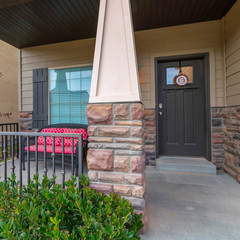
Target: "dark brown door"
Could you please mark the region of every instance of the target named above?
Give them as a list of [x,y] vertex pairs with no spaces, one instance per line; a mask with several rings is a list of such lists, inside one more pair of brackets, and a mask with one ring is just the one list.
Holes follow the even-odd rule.
[[[159,151],[160,155],[191,156],[206,156],[206,111],[204,77],[204,70],[203,59],[192,59],[194,60],[189,60],[162,62],[158,62],[158,72],[159,100],[157,108],[158,108],[159,134]],[[189,83],[183,87],[179,87],[174,84],[174,76],[178,75],[181,66],[182,73],[188,76]]]

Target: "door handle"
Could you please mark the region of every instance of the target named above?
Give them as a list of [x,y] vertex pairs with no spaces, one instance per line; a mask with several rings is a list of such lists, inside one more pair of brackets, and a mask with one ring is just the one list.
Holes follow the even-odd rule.
[[159,112],[159,115],[162,116],[162,112]]
[[162,103],[159,103],[159,108],[162,109]]

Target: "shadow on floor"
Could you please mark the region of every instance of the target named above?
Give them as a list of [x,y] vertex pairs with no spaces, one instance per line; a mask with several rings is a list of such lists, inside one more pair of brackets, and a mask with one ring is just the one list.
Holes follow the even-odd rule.
[[159,172],[153,167],[147,167],[146,172],[146,180],[147,184],[146,188],[148,215],[149,224],[147,230],[142,239],[156,240],[160,239],[165,240],[233,240],[240,239],[240,186],[236,181],[226,174],[210,175],[182,173]]

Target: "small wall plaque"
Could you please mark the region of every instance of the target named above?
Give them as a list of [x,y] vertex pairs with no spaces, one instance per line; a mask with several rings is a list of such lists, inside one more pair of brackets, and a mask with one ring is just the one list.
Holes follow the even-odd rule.
[[178,87],[182,87],[186,85],[189,81],[187,76],[183,74],[181,74],[177,75],[174,79],[175,86],[176,84]]

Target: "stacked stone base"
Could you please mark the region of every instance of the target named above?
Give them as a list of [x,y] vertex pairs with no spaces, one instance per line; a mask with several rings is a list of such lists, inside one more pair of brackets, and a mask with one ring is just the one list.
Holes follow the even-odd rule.
[[22,132],[27,131],[31,131],[32,129],[32,112],[19,112],[19,130]]
[[[145,157],[143,149],[144,135],[144,128],[143,123],[144,109],[142,104],[138,103],[131,103],[127,104],[89,104],[87,108],[87,114],[89,126],[88,130],[89,138],[89,148],[87,156],[87,161],[89,172],[88,174],[90,181],[91,188],[107,194],[111,192],[119,194],[127,199],[131,202],[137,213],[141,213],[145,214],[146,210],[145,195]],[[146,217],[144,217],[144,221],[146,221]]]
[[144,146],[144,150],[146,157],[146,165],[156,165],[156,124],[155,113],[155,109],[145,109],[144,114],[144,118],[145,126],[144,130],[145,130]]
[[216,166],[219,170],[223,170],[224,158],[224,140],[223,125],[223,121],[222,116],[223,108],[219,107],[220,108],[217,108],[216,107],[211,109],[212,125],[211,132],[212,130],[212,161]]
[[240,184],[240,106],[233,107],[224,107],[212,108],[212,153],[213,163],[220,169],[222,169],[237,180]]
[[224,125],[223,129],[224,135],[224,150],[225,154],[224,155],[225,159],[224,166],[224,170],[233,177],[236,178],[239,183],[240,183],[240,106],[238,107],[233,107],[225,108],[223,111],[223,121]]

